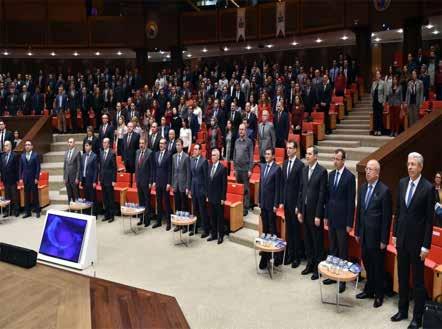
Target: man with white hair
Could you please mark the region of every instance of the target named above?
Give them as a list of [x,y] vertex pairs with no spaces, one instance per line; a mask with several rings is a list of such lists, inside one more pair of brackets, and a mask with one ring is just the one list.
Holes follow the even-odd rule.
[[413,274],[412,282],[414,302],[413,318],[408,328],[419,328],[422,324],[422,319],[426,295],[424,281],[424,261],[431,247],[431,243],[433,227],[434,207],[434,194],[431,183],[421,175],[424,160],[422,155],[416,152],[413,152],[408,155],[407,165],[408,173],[408,177],[402,178],[399,183],[395,219],[393,230],[393,242],[397,250],[397,255],[399,286],[399,310],[395,315],[391,317],[391,321],[395,322],[408,318],[410,267]]
[[376,160],[369,160],[365,168],[366,178],[367,182],[362,185],[358,192],[356,217],[355,236],[361,247],[361,252],[364,265],[367,275],[367,281],[363,291],[355,296],[359,299],[375,298],[373,306],[376,308],[382,306],[384,293],[383,289],[385,268],[384,263],[385,253],[389,238],[389,231],[391,223],[392,205],[392,198],[388,187],[379,180],[380,170],[380,163]]

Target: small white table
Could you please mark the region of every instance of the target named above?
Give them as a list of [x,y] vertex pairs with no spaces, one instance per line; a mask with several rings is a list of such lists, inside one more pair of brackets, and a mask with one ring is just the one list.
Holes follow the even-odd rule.
[[137,235],[138,231],[137,226],[132,224],[132,219],[136,216],[142,215],[143,220],[144,222],[145,208],[146,207],[131,207],[121,206],[120,210],[122,218],[123,232],[125,232],[124,221],[125,217],[129,218],[130,227],[130,231]]
[[[184,244],[187,248],[190,243],[190,234],[188,234],[187,241],[182,237],[182,228],[187,226],[187,231],[190,232],[190,225],[191,225],[195,224],[193,228],[193,232],[195,236],[196,229],[196,225],[197,217],[195,216],[187,217],[183,217],[172,214],[171,217],[171,224],[179,228],[179,242],[174,245],[179,245]],[[173,238],[175,242],[175,234]]]
[[256,269],[258,274],[260,274],[258,265],[257,256],[258,253],[261,252],[271,253],[270,265],[269,274],[271,279],[273,279],[274,271],[275,270],[274,263],[274,254],[280,252],[284,252],[283,257],[283,261],[285,258],[286,249],[286,245],[287,245],[285,241],[280,239],[278,240],[284,243],[284,245],[280,247],[276,247],[273,243],[269,242],[265,243],[260,243],[261,239],[260,238],[256,238],[254,242],[254,252]]
[[90,213],[92,216],[92,207],[93,203],[91,202],[87,202],[71,201],[69,204],[69,211],[79,211],[82,215],[84,210],[90,209]]
[[[347,270],[340,270],[339,273],[335,273],[331,270],[331,266],[324,261],[318,264],[318,269],[320,290],[321,300],[322,303],[336,305],[336,309],[339,314],[340,310],[339,306],[353,307],[349,304],[344,304],[340,303],[340,297],[339,288],[340,282],[351,282],[355,281],[355,292],[358,284],[359,274],[353,273]],[[333,280],[337,282],[336,286],[337,286],[335,302],[331,302],[324,299],[322,289],[323,284],[322,281],[322,277]]]

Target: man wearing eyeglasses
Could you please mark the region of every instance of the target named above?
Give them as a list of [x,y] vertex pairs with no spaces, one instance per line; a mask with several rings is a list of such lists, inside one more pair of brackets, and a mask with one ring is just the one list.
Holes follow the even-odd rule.
[[376,308],[381,306],[383,302],[383,287],[385,270],[384,265],[385,250],[389,240],[389,231],[391,222],[392,208],[392,199],[391,194],[387,186],[379,180],[380,170],[380,165],[378,161],[374,160],[369,160],[366,166],[366,181],[358,191],[356,216],[355,237],[361,247],[362,258],[367,276],[367,281],[363,291],[355,297],[359,299],[375,298],[373,306]]

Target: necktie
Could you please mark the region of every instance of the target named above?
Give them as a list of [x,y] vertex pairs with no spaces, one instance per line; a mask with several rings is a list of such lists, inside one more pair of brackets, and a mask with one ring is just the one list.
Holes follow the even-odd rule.
[[339,175],[340,175],[339,171],[336,171],[334,183],[334,188],[338,188],[337,187],[339,180]]
[[270,169],[270,165],[268,164],[267,164],[264,174],[264,178],[266,178]]
[[103,134],[105,134],[107,126],[108,125],[104,125],[103,128]]
[[106,160],[108,152],[107,149],[104,153],[104,160]]
[[179,154],[177,158],[177,168],[179,168],[179,166],[181,159],[181,154]]
[[70,161],[72,153],[72,150],[69,150],[67,160]]
[[158,162],[160,165],[163,157],[163,152],[160,152],[159,159],[158,158]]
[[264,137],[265,123],[263,123],[262,126],[261,136]]
[[289,160],[288,168],[287,173],[287,179],[289,177],[291,170],[292,164],[292,160]]
[[371,198],[372,190],[373,186],[371,184],[367,186],[369,187],[368,188],[365,199],[365,209],[369,208],[368,207],[368,204]]
[[233,122],[234,118],[235,112],[231,112],[231,119]]
[[212,168],[210,176],[212,179],[216,170],[216,165],[213,165]]
[[313,168],[311,167],[309,167],[308,177],[308,181],[309,181],[311,177],[313,172]]
[[173,145],[173,141],[171,141],[169,142],[169,146],[168,150],[171,151]]
[[409,191],[406,204],[407,208],[408,208],[411,202],[411,200],[413,196],[414,186],[415,184],[412,182],[411,181]]
[[28,162],[30,159],[30,153],[26,153],[26,158]]
[[141,167],[142,162],[144,155],[144,150],[141,150],[140,155],[138,161],[138,167]]
[[127,143],[127,145],[130,145],[131,135],[132,134],[128,134]]
[[10,154],[10,152],[9,152],[6,158],[6,165],[7,165],[9,160]]
[[195,168],[197,168],[198,162],[198,158],[196,158],[195,161]]
[[83,176],[84,177],[86,177],[87,161],[89,156],[89,153],[87,153],[85,157],[84,165]]

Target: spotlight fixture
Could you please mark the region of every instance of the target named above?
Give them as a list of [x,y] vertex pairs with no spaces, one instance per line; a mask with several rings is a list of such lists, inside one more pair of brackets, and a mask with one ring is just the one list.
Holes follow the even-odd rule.
[[168,54],[167,53],[166,58],[170,58],[170,54]]
[[56,53],[55,52],[51,52],[50,55],[52,56],[56,56]]
[[123,53],[120,51],[118,51],[117,54],[119,56],[121,56]]
[[374,40],[377,42],[381,41],[382,40],[378,37],[377,36]]
[[429,25],[426,25],[427,30],[428,29],[431,29],[435,26],[431,24],[427,24]]
[[192,57],[192,54],[188,53],[186,56],[189,58]]
[[272,44],[267,44],[266,47],[268,48],[272,48],[275,46]]
[[341,40],[345,40],[344,41],[349,39],[350,38],[346,35],[343,35],[341,38]]
[[202,51],[203,53],[207,53],[208,52],[207,48],[203,48]]
[[32,56],[33,54],[30,50],[27,54],[28,56]]
[[248,45],[245,47],[245,49],[250,50],[252,49],[252,46]]
[[151,57],[152,56],[148,55],[148,59],[151,59]]
[[225,52],[229,51],[229,49],[226,45],[223,49]]
[[100,56],[100,52],[96,51],[98,52],[95,52],[96,57],[97,56]]
[[317,43],[321,43],[323,40],[319,38],[318,38],[314,41]]
[[294,40],[291,44],[294,46],[298,45],[299,44],[295,41]]
[[8,56],[9,54],[9,53],[6,49],[3,53],[3,55]]
[[399,33],[403,33],[403,29],[401,28],[396,31]]
[[436,35],[440,33],[438,30],[435,30],[431,33],[435,35]]
[[73,56],[77,57],[79,54],[79,53],[75,51],[73,54]]
[[165,52],[161,50],[159,51],[161,55],[165,54],[163,53]]
[[371,33],[371,37],[374,37],[375,35],[375,33]]

